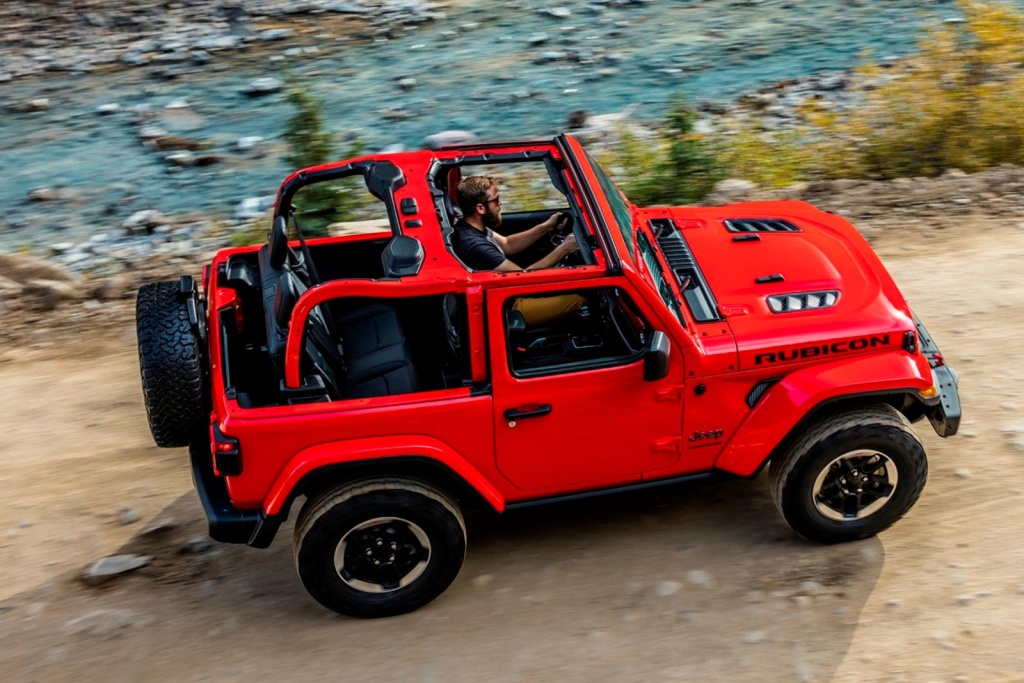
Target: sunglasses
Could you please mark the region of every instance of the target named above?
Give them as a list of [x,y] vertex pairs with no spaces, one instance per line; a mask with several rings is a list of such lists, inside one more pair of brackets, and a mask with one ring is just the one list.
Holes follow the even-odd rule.
[[481,203],[485,204],[497,203],[498,206],[501,206],[501,201],[500,197],[495,197],[495,198],[487,200]]

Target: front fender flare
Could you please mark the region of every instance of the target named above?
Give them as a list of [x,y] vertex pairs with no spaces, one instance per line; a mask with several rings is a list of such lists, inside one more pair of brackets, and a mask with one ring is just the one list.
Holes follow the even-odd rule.
[[716,468],[743,477],[753,476],[784,438],[816,407],[831,400],[848,397],[908,393],[915,395],[932,385],[930,374],[924,375],[916,358],[903,351],[886,353],[816,365],[796,371],[786,376],[771,388],[742,423],[714,463]]
[[446,444],[434,438],[417,435],[364,438],[324,443],[304,449],[291,458],[274,481],[264,503],[264,513],[269,516],[279,515],[287,504],[291,493],[304,477],[317,470],[331,466],[370,460],[382,460],[393,457],[421,457],[437,462],[451,470],[473,489],[498,512],[503,511],[505,506],[504,496],[472,465]]

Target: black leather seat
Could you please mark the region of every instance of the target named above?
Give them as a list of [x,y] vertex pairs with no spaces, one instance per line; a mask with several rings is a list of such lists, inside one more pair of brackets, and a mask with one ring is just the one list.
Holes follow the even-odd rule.
[[341,340],[342,360],[346,381],[344,395],[350,397],[362,397],[412,392],[417,390],[419,384],[406,343],[397,312],[393,308],[383,305],[372,305],[357,310],[344,316],[337,321],[338,329]]
[[[362,398],[418,391],[419,384],[397,311],[390,306],[374,304],[356,310],[328,323],[328,319],[318,307],[313,309],[307,319],[303,348],[302,369],[304,376],[311,374],[321,378],[330,398]],[[280,251],[287,248],[287,242],[272,237],[271,244],[260,251],[259,258],[262,279],[268,350],[278,367],[283,369],[283,360],[291,314],[298,299],[308,288],[293,270],[289,258],[281,258]]]

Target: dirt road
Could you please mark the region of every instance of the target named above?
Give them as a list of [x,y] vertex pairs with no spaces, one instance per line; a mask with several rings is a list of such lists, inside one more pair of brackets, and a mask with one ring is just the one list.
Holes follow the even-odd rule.
[[[1024,501],[1024,395],[1024,286],[1024,231],[994,221],[936,239],[881,240],[876,246],[914,307],[960,373],[965,415],[959,436],[945,442],[920,423],[932,469],[925,494],[909,516],[879,538],[830,548],[804,543],[787,530],[770,501],[766,479],[668,491],[492,518],[471,517],[467,563],[453,587],[436,602],[409,616],[366,622],[332,616],[306,596],[292,568],[289,524],[268,551],[205,543],[205,525],[182,450],[157,450],[150,440],[141,399],[129,306],[117,306],[88,325],[56,331],[43,348],[29,343],[0,351],[0,576],[0,678],[6,681],[297,680],[398,681],[1024,681],[1024,543],[1018,508]],[[94,560],[120,551],[152,555],[150,566],[102,587],[88,588],[75,578]]]

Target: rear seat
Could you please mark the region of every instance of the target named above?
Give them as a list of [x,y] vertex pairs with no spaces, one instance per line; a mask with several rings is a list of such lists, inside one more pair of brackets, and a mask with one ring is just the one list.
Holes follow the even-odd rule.
[[346,386],[345,395],[349,397],[364,397],[412,392],[417,390],[418,382],[397,313],[392,307],[376,304],[352,312],[340,318],[337,322],[342,348],[342,364],[345,372]]
[[[419,384],[396,309],[382,304],[373,304],[348,313],[334,321],[335,336],[320,310],[315,308],[307,318],[302,375],[314,374],[322,379],[330,398],[362,398],[418,391]],[[297,300],[307,288],[285,262],[278,267],[275,258],[273,264],[266,247],[260,253],[260,266],[262,271],[264,311],[267,324],[268,351],[282,370],[290,316]]]

